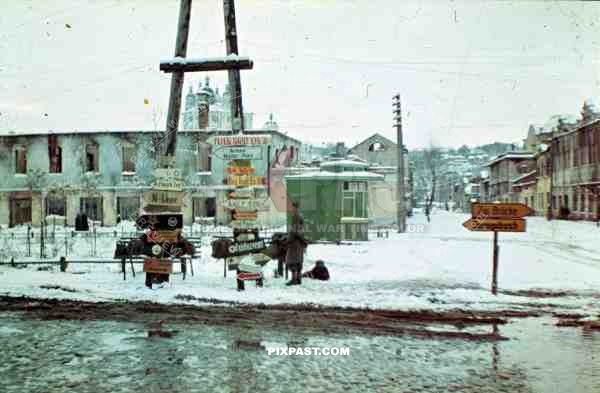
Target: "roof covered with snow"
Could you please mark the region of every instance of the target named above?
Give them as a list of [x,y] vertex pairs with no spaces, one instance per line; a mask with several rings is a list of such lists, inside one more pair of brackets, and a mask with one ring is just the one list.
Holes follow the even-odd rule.
[[308,179],[331,180],[380,180],[385,177],[382,175],[367,171],[347,171],[341,172],[319,171],[314,171],[295,175],[289,175],[284,177],[287,179]]
[[321,163],[321,167],[325,168],[330,167],[349,167],[366,168],[370,165],[364,162],[353,160],[330,160],[332,161],[328,161]]
[[[131,133],[150,134],[164,133],[164,130],[117,129],[81,129],[41,130],[16,130],[0,129],[0,137],[5,136],[9,137],[32,136],[59,135],[81,135],[104,134],[127,134]],[[194,129],[177,130],[177,134],[206,134],[207,136],[216,135],[236,135],[237,132],[230,130],[216,130]],[[252,135],[259,134],[274,134],[302,145],[302,142],[278,130],[273,130],[253,129],[251,130],[245,130],[244,133]]]
[[535,155],[533,152],[525,152],[527,151],[521,152],[514,151],[512,152],[507,152],[493,158],[489,163],[485,164],[485,166],[490,166],[494,165],[499,162],[504,160],[519,159],[533,159]]
[[527,173],[521,175],[517,177],[512,180],[513,183],[517,183],[522,180],[525,179],[530,176],[534,175],[534,174],[538,171],[534,170]]

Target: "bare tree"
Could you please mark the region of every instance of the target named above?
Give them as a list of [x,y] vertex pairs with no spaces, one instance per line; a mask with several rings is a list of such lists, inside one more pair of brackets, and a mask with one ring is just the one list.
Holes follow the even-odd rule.
[[426,199],[426,203],[425,207],[427,212],[431,212],[434,199],[440,172],[441,160],[441,152],[439,148],[431,146],[423,151],[424,169],[422,176],[424,177],[425,183],[430,186],[430,190],[429,195]]

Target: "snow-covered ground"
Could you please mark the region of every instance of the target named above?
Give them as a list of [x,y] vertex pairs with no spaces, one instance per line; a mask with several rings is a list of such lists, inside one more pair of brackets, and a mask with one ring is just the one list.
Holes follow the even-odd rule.
[[[254,303],[309,303],[325,305],[407,309],[516,309],[534,306],[552,305],[555,309],[577,311],[596,314],[600,312],[600,257],[596,256],[595,246],[600,238],[600,228],[589,222],[548,221],[537,217],[527,218],[527,233],[500,233],[499,284],[500,294],[494,297],[489,291],[492,265],[492,233],[469,232],[460,225],[469,216],[439,211],[432,215],[431,224],[419,212],[409,220],[409,233],[401,234],[391,233],[388,239],[373,238],[368,242],[345,245],[320,244],[309,246],[306,257],[305,270],[310,268],[315,260],[323,259],[330,270],[331,280],[327,282],[304,280],[302,286],[285,287],[283,279],[273,279],[274,260],[265,266],[266,280],[264,288],[257,288],[250,282],[246,283],[246,292],[237,292],[234,271],[223,277],[223,261],[211,259],[208,238],[201,257],[194,261],[194,274],[183,281],[181,275],[173,275],[171,283],[151,290],[145,287],[140,265],[135,266],[139,273],[133,279],[128,267],[127,281],[123,281],[118,265],[71,265],[67,273],[52,271],[36,271],[35,267],[24,269],[0,268],[0,293],[22,295],[99,300],[125,299],[164,302],[182,302],[176,295],[188,295],[198,298]],[[531,289],[546,291],[572,291],[570,296],[534,298],[505,292]],[[40,288],[57,285],[74,291]],[[106,255],[113,255],[110,247]]]

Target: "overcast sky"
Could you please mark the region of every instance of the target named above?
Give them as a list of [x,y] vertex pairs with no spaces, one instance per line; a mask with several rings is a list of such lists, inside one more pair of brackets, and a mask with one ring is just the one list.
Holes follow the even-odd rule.
[[[240,55],[252,57],[255,69],[242,72],[242,87],[245,110],[255,113],[255,128],[261,126],[272,111],[282,130],[306,142],[343,141],[351,145],[377,131],[395,140],[391,98],[398,91],[402,96],[405,142],[409,147],[474,145],[496,141],[514,142],[524,138],[529,123],[543,123],[553,114],[578,114],[584,99],[592,97],[600,105],[600,3],[586,2],[465,1],[329,0],[236,0]],[[0,127],[18,130],[33,129],[153,129],[157,112],[166,112],[170,77],[157,69],[160,59],[173,56],[179,0],[3,1],[0,17]],[[222,0],[197,0],[193,1],[188,57],[221,56],[225,54]],[[195,87],[205,74],[186,74],[185,92],[191,83]],[[227,73],[209,74],[223,88]],[[164,116],[158,126],[164,128]]]

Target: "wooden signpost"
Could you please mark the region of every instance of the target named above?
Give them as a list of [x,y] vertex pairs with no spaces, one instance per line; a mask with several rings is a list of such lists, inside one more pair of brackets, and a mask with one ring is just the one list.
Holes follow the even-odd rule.
[[506,232],[525,232],[526,228],[526,224],[525,220],[521,218],[511,219],[489,218],[481,218],[484,216],[479,216],[479,218],[472,218],[463,223],[463,226],[471,231],[483,231]]
[[494,233],[493,238],[493,273],[491,289],[492,294],[497,295],[497,290],[498,257],[499,255],[498,232],[526,232],[526,222],[523,217],[533,214],[533,210],[524,204],[518,203],[472,203],[471,208],[472,217],[461,225],[470,231],[490,231]]
[[511,219],[520,218],[533,214],[535,212],[525,204],[517,203],[472,203],[471,209],[473,218],[483,216],[487,217]]
[[172,267],[173,265],[171,259],[149,258],[144,258],[143,270],[145,273],[162,274],[167,275],[172,274]]

